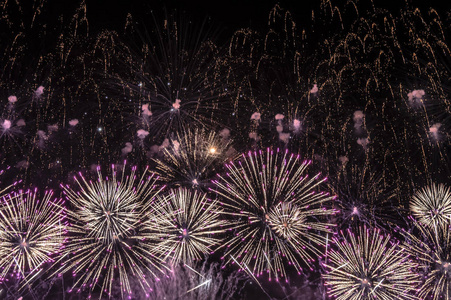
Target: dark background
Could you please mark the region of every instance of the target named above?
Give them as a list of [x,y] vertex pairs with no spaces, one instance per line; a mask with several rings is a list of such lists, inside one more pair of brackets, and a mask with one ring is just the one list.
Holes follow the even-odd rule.
[[[156,15],[165,10],[169,12],[175,10],[192,20],[199,21],[208,18],[218,30],[220,42],[226,43],[235,30],[245,27],[249,27],[257,31],[266,32],[269,12],[277,4],[290,11],[298,26],[302,27],[309,26],[312,16],[312,9],[316,12],[320,10],[321,0],[294,0],[290,1],[246,0],[219,1],[173,0],[169,1],[155,0],[124,0],[120,1],[98,0],[86,0],[87,15],[89,23],[89,31],[94,34],[104,29],[123,30],[127,14],[131,13],[137,21],[145,24],[148,18],[149,24],[154,24],[150,18],[150,12],[154,11]],[[390,1],[382,1],[374,0],[374,5],[380,8],[384,8],[395,14],[406,4],[413,7],[418,7],[425,12],[429,7],[433,7],[444,15],[444,11],[449,9],[451,5],[445,1],[423,1],[419,0],[411,1],[394,0]],[[53,18],[46,23],[51,27],[53,22],[57,22],[56,16],[62,15],[65,21],[70,20],[81,3],[81,0],[50,0],[44,8]],[[248,294],[255,296],[255,300],[266,297],[254,283]],[[371,0],[361,0],[359,5],[360,9],[371,6]],[[304,296],[299,299],[313,299],[307,293],[309,287],[303,289]],[[296,285],[297,281],[303,282],[304,278],[293,279],[292,285]],[[346,1],[334,0],[334,4],[343,3]],[[272,283],[274,290],[278,288],[277,283]],[[266,289],[271,289],[271,284],[265,284]],[[312,286],[316,283],[311,281]]]
[[[91,30],[111,29],[122,30],[126,16],[129,12],[138,20],[145,20],[151,10],[157,12],[163,9],[170,11],[175,9],[185,14],[192,20],[209,18],[219,28],[222,40],[227,38],[237,29],[247,27],[256,30],[266,28],[270,10],[277,4],[291,12],[298,25],[307,25],[312,16],[312,10],[318,12],[322,0],[287,0],[283,1],[267,0],[241,0],[219,1],[179,0],[123,0],[119,1],[99,0],[85,0],[87,8],[87,14]],[[451,6],[448,1],[433,0],[427,1],[415,0],[411,1],[397,0],[390,1],[384,0],[373,0],[375,7],[386,9],[394,13],[406,5],[416,7],[425,10],[431,7],[439,11],[448,10]],[[80,4],[79,0],[69,0],[65,1],[51,0],[49,6],[55,14],[67,13],[69,17]],[[370,0],[357,1],[360,8],[372,5]],[[334,6],[347,1],[332,1]]]

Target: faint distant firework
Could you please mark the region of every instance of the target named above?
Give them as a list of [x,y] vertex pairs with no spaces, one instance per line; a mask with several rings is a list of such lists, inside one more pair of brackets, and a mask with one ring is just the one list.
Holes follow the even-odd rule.
[[326,244],[326,234],[331,232],[333,225],[326,223],[326,217],[336,214],[335,210],[327,207],[335,197],[328,193],[317,190],[327,178],[320,178],[320,174],[310,177],[305,170],[312,162],[306,160],[302,161],[299,155],[291,154],[287,151],[273,150],[267,149],[266,151],[250,152],[242,155],[240,160],[226,165],[226,176],[221,176],[213,182],[217,185],[215,190],[220,197],[221,204],[224,208],[224,214],[230,215],[233,236],[223,244],[226,260],[237,262],[241,268],[254,275],[259,276],[266,272],[270,280],[275,276],[277,282],[281,276],[288,280],[285,265],[285,260],[301,274],[303,266],[310,266],[317,256],[322,254],[321,247]]
[[[111,45],[111,50],[114,54],[111,64],[112,76],[123,99],[117,102],[117,107],[127,112],[129,116],[128,122],[133,122],[138,129],[145,130],[150,133],[148,139],[153,143],[159,144],[176,132],[180,132],[190,126],[210,127],[219,124],[226,118],[225,112],[232,110],[228,104],[228,99],[235,91],[228,88],[224,78],[224,67],[221,55],[223,51],[215,43],[215,33],[208,21],[196,23],[175,14],[166,14],[161,18],[153,14],[149,25],[143,26],[132,23],[127,24],[127,28],[131,33],[127,41],[118,42]],[[121,71],[117,73],[115,65]]]
[[336,204],[340,211],[336,221],[339,228],[359,227],[364,224],[369,227],[386,228],[403,223],[405,221],[404,214],[407,211],[401,208],[396,201],[399,191],[397,188],[390,185],[384,180],[384,171],[374,167],[370,164],[371,158],[371,154],[366,153],[359,157],[350,157],[343,155],[331,158],[327,165],[329,168],[329,179],[328,184],[337,196]]
[[418,222],[426,226],[433,228],[445,226],[445,227],[451,223],[451,188],[443,184],[436,184],[434,183],[416,192],[413,196],[410,202],[410,209],[413,215]]
[[62,186],[69,202],[68,218],[70,223],[68,228],[69,236],[67,245],[58,261],[61,265],[57,273],[64,273],[71,270],[76,280],[70,290],[79,292],[88,289],[91,295],[97,287],[101,287],[99,299],[104,293],[111,295],[112,287],[119,284],[122,296],[127,295],[132,296],[133,291],[130,285],[131,277],[136,277],[142,289],[148,292],[150,287],[149,280],[144,274],[150,273],[155,277],[165,269],[160,258],[153,254],[154,245],[148,242],[149,236],[149,229],[145,225],[146,220],[150,218],[154,210],[159,210],[155,205],[155,197],[161,192],[162,188],[155,185],[157,179],[154,174],[149,174],[146,170],[140,178],[136,174],[135,166],[127,176],[124,169],[119,177],[117,168],[113,164],[110,176],[103,178],[99,167],[97,171],[98,178],[94,181],[88,181],[80,174],[74,178],[78,187]]
[[30,283],[42,272],[45,263],[52,263],[57,256],[61,251],[65,238],[66,223],[65,218],[65,210],[62,205],[63,201],[60,199],[55,199],[52,191],[46,191],[41,199],[37,190],[29,190],[21,191],[10,193],[2,197],[0,208],[0,256],[1,282],[3,283],[12,277],[21,280],[25,279],[23,285]]
[[232,147],[232,141],[226,133],[227,128],[219,133],[195,128],[197,129],[189,129],[175,135],[171,140],[169,146],[163,149],[163,157],[158,159],[153,159],[161,179],[166,181],[172,185],[176,185],[205,188],[210,181],[218,172],[222,171],[223,165],[226,161],[233,159],[238,155]]
[[152,237],[157,245],[154,250],[165,260],[170,261],[172,265],[177,265],[179,262],[189,264],[201,259],[206,255],[212,254],[214,249],[221,244],[224,231],[224,227],[226,224],[221,215],[223,209],[219,207],[217,200],[208,199],[205,194],[196,190],[192,191],[184,188],[180,188],[175,190],[170,190],[169,194],[160,199],[163,203],[159,204],[160,209],[156,211],[154,219],[149,219],[147,224],[153,232]]
[[361,227],[356,237],[350,228],[346,233],[332,239],[331,247],[323,264],[328,272],[323,275],[329,296],[334,299],[364,300],[377,299],[387,300],[392,299],[418,299],[414,294],[419,281],[418,275],[414,272],[417,264],[398,243],[394,242],[390,235],[383,235],[379,229]]

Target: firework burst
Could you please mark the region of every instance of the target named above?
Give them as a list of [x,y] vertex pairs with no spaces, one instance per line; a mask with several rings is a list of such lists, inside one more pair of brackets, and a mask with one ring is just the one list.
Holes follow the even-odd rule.
[[155,219],[150,221],[149,225],[157,229],[153,236],[161,241],[155,251],[160,252],[165,258],[169,258],[174,265],[180,262],[190,263],[194,260],[198,260],[202,258],[202,254],[207,254],[211,253],[214,246],[219,244],[221,240],[218,235],[224,232],[222,228],[224,222],[220,217],[222,210],[218,206],[217,201],[207,199],[205,194],[197,191],[192,191],[182,188],[175,190],[171,190],[169,194],[161,199],[161,208],[155,212]]
[[417,294],[420,299],[431,299],[435,300],[444,299],[450,299],[451,295],[451,233],[449,225],[433,227],[424,225],[416,222],[416,228],[420,230],[420,234],[414,234],[403,231],[407,237],[407,241],[404,245],[406,252],[416,259],[418,265],[417,272],[421,278],[421,283],[417,290]]
[[379,229],[369,229],[361,226],[360,233],[357,237],[349,229],[344,240],[338,237],[332,238],[336,248],[329,251],[326,263],[323,263],[328,272],[323,276],[328,287],[328,294],[336,299],[351,300],[382,299],[386,300],[397,299],[417,299],[414,293],[419,278],[412,270],[417,266],[409,257],[404,249],[392,241],[390,235],[383,236]]
[[0,214],[1,218],[0,225],[0,256],[1,282],[5,280],[8,274],[13,274],[16,278],[21,279],[25,278],[28,283],[42,270],[43,263],[53,261],[53,256],[59,253],[63,245],[65,228],[64,220],[65,214],[61,199],[56,200],[52,200],[53,192],[49,191],[45,193],[41,200],[37,195],[37,191],[28,190],[11,193],[3,197],[1,201]]
[[176,138],[172,140],[171,145],[163,150],[164,160],[154,159],[156,167],[160,174],[162,179],[177,185],[194,186],[205,186],[208,181],[212,179],[227,160],[235,157],[235,152],[231,146],[231,141],[228,137],[212,131],[207,132],[203,129],[186,130],[183,134],[177,134]]
[[338,226],[343,229],[350,227],[356,228],[364,224],[369,227],[376,227],[381,228],[403,223],[403,211],[399,206],[395,209],[398,191],[395,186],[387,184],[384,180],[384,173],[372,167],[369,163],[369,158],[366,154],[362,160],[354,158],[350,161],[347,156],[339,156],[339,161],[336,165],[336,158],[328,164],[329,168],[330,182],[331,189],[336,193],[338,198],[336,202],[340,210],[340,214],[337,218]]
[[164,272],[160,259],[153,254],[153,245],[147,242],[149,233],[144,223],[157,207],[152,203],[161,190],[154,184],[157,179],[154,174],[148,175],[146,171],[140,178],[135,175],[136,167],[132,169],[131,174],[127,176],[125,170],[118,179],[116,168],[113,164],[111,177],[103,178],[98,167],[98,181],[87,181],[81,174],[75,178],[79,188],[79,192],[67,186],[62,186],[73,209],[68,214],[71,225],[68,230],[70,234],[70,239],[61,259],[62,266],[58,272],[64,273],[72,269],[73,276],[77,278],[72,289],[78,287],[78,291],[88,286],[91,293],[97,286],[101,287],[99,299],[104,292],[110,294],[115,280],[119,278],[122,298],[126,292],[130,295],[132,291],[130,285],[130,274],[137,277],[143,290],[150,289],[148,281],[144,274],[150,273],[156,277],[158,272]]
[[[155,142],[160,143],[174,133],[194,124],[202,126],[208,126],[219,123],[224,114],[218,114],[219,110],[224,111],[230,107],[220,105],[230,94],[224,79],[223,70],[224,69],[220,54],[222,50],[214,44],[214,33],[206,22],[197,25],[189,20],[172,14],[165,14],[163,20],[153,14],[153,26],[149,27],[136,25],[132,32],[139,32],[140,36],[132,33],[133,45],[139,44],[141,49],[135,50],[133,46],[122,45],[113,56],[126,58],[120,59],[119,64],[127,63],[126,69],[121,68],[122,73],[115,75],[120,90],[127,99],[135,99],[131,108],[134,116],[140,115],[139,126],[152,134],[148,137]],[[129,79],[123,75],[130,69]],[[128,100],[126,104],[120,104],[128,106]]]
[[216,192],[223,198],[224,213],[231,215],[234,223],[233,228],[234,236],[224,244],[229,261],[232,259],[259,277],[265,270],[269,275],[269,281],[275,273],[275,278],[279,281],[279,274],[283,277],[287,277],[283,261],[286,260],[295,267],[299,274],[302,270],[301,263],[311,264],[315,255],[322,255],[317,245],[324,245],[326,239],[321,233],[328,233],[332,225],[325,223],[322,219],[326,216],[334,214],[335,210],[324,207],[335,197],[323,192],[318,192],[317,188],[327,179],[320,179],[320,174],[310,178],[305,172],[311,161],[301,161],[300,156],[285,152],[268,150],[268,151],[250,152],[237,163],[231,163],[227,165],[227,175],[215,181],[217,188]]
[[443,184],[433,184],[420,190],[413,196],[410,202],[410,209],[414,217],[421,223],[429,227],[441,227],[450,224],[451,218],[451,189]]

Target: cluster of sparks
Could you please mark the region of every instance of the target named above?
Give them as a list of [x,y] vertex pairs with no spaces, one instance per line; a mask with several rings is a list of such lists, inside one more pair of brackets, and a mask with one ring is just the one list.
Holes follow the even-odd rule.
[[[151,282],[146,275],[151,274],[154,280],[167,275],[171,266],[198,261],[218,248],[227,247],[224,255],[249,269],[258,276],[267,270],[270,280],[274,273],[278,281],[280,276],[288,278],[282,256],[301,273],[303,265],[313,262],[314,256],[322,252],[314,245],[325,245],[325,233],[331,232],[331,225],[320,220],[336,211],[325,207],[334,197],[316,190],[325,179],[319,179],[320,173],[310,178],[306,171],[310,161],[301,161],[298,155],[268,149],[266,152],[250,153],[238,162],[239,167],[233,163],[225,166],[228,170],[227,180],[220,176],[214,194],[220,195],[222,200],[208,198],[204,192],[180,187],[165,194],[163,185],[157,176],[146,169],[141,177],[136,176],[136,166],[128,174],[126,165],[112,166],[110,176],[104,177],[98,167],[96,180],[87,180],[81,173],[74,177],[74,186],[61,185],[68,205],[66,223],[62,217],[63,204],[50,205],[51,193],[45,198],[44,204],[36,200],[33,193],[24,200],[21,194],[5,197],[6,208],[0,212],[4,218],[5,233],[4,252],[13,250],[14,259],[9,254],[2,259],[4,276],[9,273],[11,266],[18,265],[22,274],[27,270],[35,270],[45,260],[51,260],[44,253],[59,253],[53,264],[59,267],[51,274],[63,276],[70,271],[75,280],[70,290],[94,292],[99,286],[101,297],[104,292],[111,297],[118,288],[122,297],[133,294],[132,277],[137,277],[142,290],[152,293]],[[45,219],[44,227],[21,228],[33,217]],[[226,231],[234,231],[233,237],[225,242]]]
[[411,231],[407,232],[403,231],[406,237],[406,241],[403,246],[408,254],[416,258],[418,266],[417,271],[420,278],[420,284],[418,287],[417,294],[420,299],[424,298],[437,300],[451,298],[451,276],[450,272],[451,250],[451,237],[449,212],[451,208],[450,197],[450,187],[443,184],[435,184],[433,183],[414,194],[411,202],[412,220],[415,226]]
[[[329,0],[320,1],[320,10],[312,14],[312,23],[301,29],[290,12],[277,5],[270,11],[267,35],[246,28],[235,31],[223,49],[206,22],[199,26],[174,14],[161,17],[153,13],[150,28],[135,21],[134,15],[128,14],[123,34],[110,30],[88,31],[87,4],[83,0],[70,22],[64,22],[58,34],[47,30],[45,2],[36,0],[31,8],[19,1],[0,0],[0,71],[0,165],[0,243],[0,297],[18,298],[21,293],[33,292],[39,282],[52,285],[59,277],[68,290],[100,298],[166,297],[171,291],[179,297],[209,299],[209,293],[225,299],[234,297],[237,281],[227,285],[217,264],[206,262],[217,255],[253,280],[265,292],[262,277],[286,286],[292,276],[314,272],[327,291],[323,296],[336,300],[451,299],[451,218],[450,119],[449,74],[450,50],[446,38],[450,25],[432,8],[427,15],[407,6],[396,16],[371,4],[371,9],[361,9],[359,3],[350,2],[338,7]],[[128,159],[137,167],[115,164],[105,177],[99,166]],[[227,295],[218,291],[222,288],[232,291]],[[29,21],[26,11],[33,11]]]

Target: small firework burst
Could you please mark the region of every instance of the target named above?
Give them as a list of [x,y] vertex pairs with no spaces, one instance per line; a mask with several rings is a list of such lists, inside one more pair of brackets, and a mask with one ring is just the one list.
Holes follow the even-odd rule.
[[54,255],[58,254],[63,245],[65,228],[64,221],[65,214],[61,199],[52,200],[53,192],[49,191],[45,193],[41,200],[37,195],[37,191],[28,190],[10,193],[1,199],[0,214],[0,270],[1,268],[0,278],[2,282],[9,274],[13,274],[17,279],[24,279],[28,282],[32,281],[35,275],[41,271],[44,263],[53,261]]
[[410,255],[415,258],[418,264],[417,272],[421,278],[421,283],[417,291],[417,296],[421,299],[431,299],[435,300],[444,299],[450,299],[451,295],[451,233],[449,225],[433,227],[424,225],[416,222],[416,228],[420,230],[420,234],[414,234],[404,231],[407,239],[403,246]]
[[410,202],[410,209],[414,217],[421,223],[429,227],[439,227],[448,225],[451,221],[451,189],[443,184],[433,184],[422,189],[415,193]]
[[419,281],[414,271],[416,263],[411,260],[404,249],[394,242],[389,235],[383,236],[379,229],[368,229],[362,226],[357,237],[348,229],[343,239],[339,237],[334,237],[333,242],[337,247],[329,251],[324,265],[328,272],[323,276],[330,296],[337,299],[359,300],[382,299],[386,300],[397,299],[417,299],[414,292]]
[[153,237],[160,240],[158,245],[155,251],[160,252],[165,259],[169,258],[173,265],[180,262],[191,263],[192,261],[201,259],[203,254],[208,254],[212,252],[212,248],[222,242],[218,235],[224,232],[222,228],[224,221],[219,217],[222,210],[218,206],[218,201],[207,199],[205,194],[197,191],[192,191],[184,188],[180,188],[176,190],[171,190],[169,194],[161,199],[161,208],[155,212],[155,219],[150,221],[149,225],[156,229]]
[[70,234],[69,242],[60,261],[62,265],[58,272],[64,273],[71,269],[76,279],[72,289],[76,288],[80,291],[88,286],[91,294],[97,286],[101,287],[99,299],[104,292],[110,294],[115,280],[119,279],[122,298],[125,292],[131,295],[130,275],[136,276],[143,290],[148,290],[150,286],[145,274],[149,272],[155,276],[165,270],[160,259],[153,254],[153,244],[147,242],[149,233],[144,224],[156,208],[154,204],[154,199],[162,189],[155,185],[156,178],[154,174],[148,175],[146,171],[140,178],[135,175],[136,167],[132,168],[131,174],[127,176],[125,170],[118,179],[116,168],[113,164],[111,177],[103,178],[98,167],[98,181],[87,181],[81,174],[75,178],[79,188],[78,192],[68,186],[62,186],[72,208],[68,213],[70,223],[68,230]]
[[174,184],[188,186],[202,186],[206,185],[208,181],[212,179],[227,160],[232,158],[236,154],[231,146],[231,140],[212,131],[207,132],[203,129],[195,129],[193,130],[187,130],[182,134],[177,134],[175,139],[173,139],[169,147],[163,150],[164,160],[155,159],[156,167],[161,174],[161,178]]
[[327,179],[320,179],[320,174],[310,178],[305,172],[311,161],[301,161],[300,156],[285,152],[268,150],[266,151],[250,152],[237,163],[231,163],[227,165],[227,175],[215,181],[217,188],[216,192],[223,198],[224,213],[230,215],[232,219],[234,236],[224,244],[229,261],[233,259],[244,268],[257,276],[267,272],[270,280],[273,275],[279,280],[279,274],[283,277],[287,278],[284,262],[286,260],[295,267],[298,272],[302,271],[301,263],[310,264],[314,259],[315,255],[321,255],[318,245],[324,245],[326,239],[322,233],[328,233],[332,225],[324,222],[324,217],[334,214],[335,210],[326,208],[326,204],[335,197],[323,192],[318,192],[317,188]]

